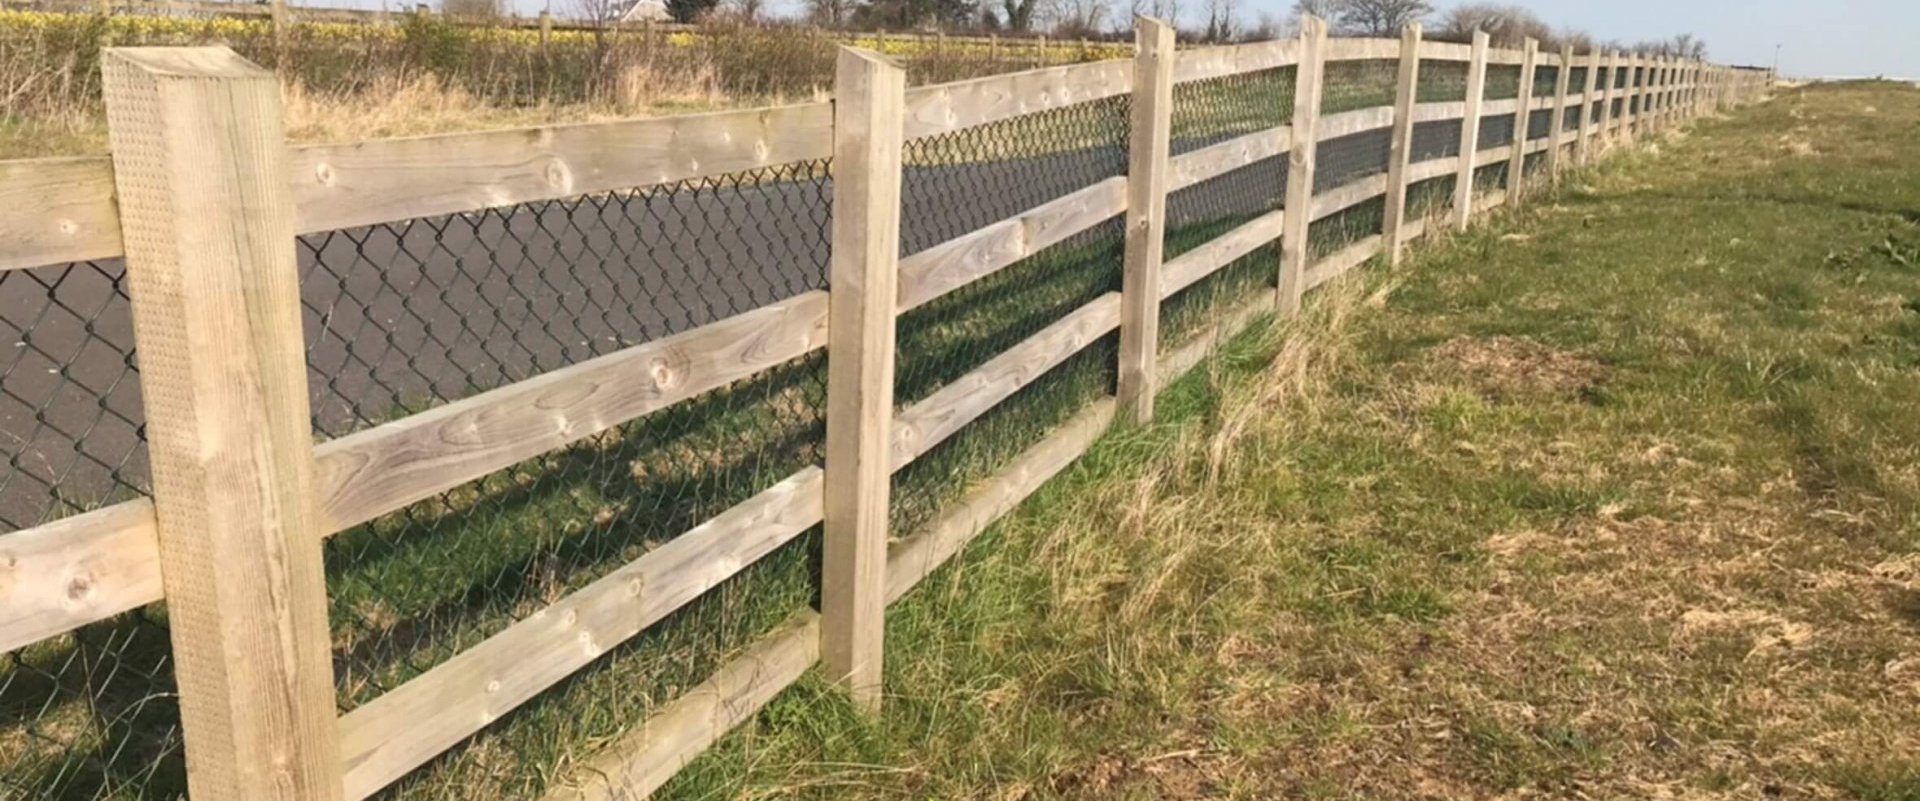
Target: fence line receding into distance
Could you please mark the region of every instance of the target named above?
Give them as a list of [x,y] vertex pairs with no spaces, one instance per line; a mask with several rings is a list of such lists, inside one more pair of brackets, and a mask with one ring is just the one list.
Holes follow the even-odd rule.
[[[1303,295],[1345,271],[1557,181],[1567,169],[1690,117],[1761,97],[1771,75],[1688,61],[1424,42],[1417,26],[1399,40],[1331,39],[1314,23],[1295,39],[1175,51],[1170,27],[1142,18],[1138,56],[910,89],[885,59],[848,50],[833,103],[331,145],[286,144],[275,77],[220,48],[124,48],[105,54],[112,156],[0,162],[0,322],[17,340],[0,377],[0,650],[0,797],[357,800],[489,777],[499,794],[595,799],[646,795],[819,662],[867,707],[881,702],[883,610],[1089,447],[1116,417],[1151,419],[1153,395],[1261,314],[1295,312]],[[488,764],[475,743],[539,764],[519,773]]]

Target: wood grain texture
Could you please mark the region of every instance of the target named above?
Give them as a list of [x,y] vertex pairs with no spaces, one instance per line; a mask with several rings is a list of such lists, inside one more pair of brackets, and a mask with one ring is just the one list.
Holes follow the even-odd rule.
[[1130,102],[1131,115],[1127,197],[1125,219],[1116,397],[1122,413],[1139,424],[1153,419],[1155,378],[1153,372],[1159,335],[1159,286],[1164,250],[1173,104],[1175,37],[1173,25],[1145,16],[1136,17],[1135,91]]
[[1329,41],[1325,59],[1330,62],[1361,60],[1397,60],[1403,52],[1418,52],[1403,50],[1402,40],[1387,38],[1337,38]]
[[1285,214],[1283,210],[1264,214],[1185,252],[1165,265],[1161,276],[1160,293],[1163,300],[1208,276],[1225,266],[1280,238],[1284,226]]
[[1408,179],[1409,183],[1416,183],[1458,173],[1462,162],[1460,157],[1455,156],[1416,162],[1409,166]]
[[1420,47],[1420,57],[1426,60],[1468,62],[1473,59],[1472,48],[1466,44],[1425,40]]
[[1038,69],[910,89],[906,94],[905,136],[910,139],[931,136],[1019,116],[1124,94],[1133,90],[1133,61],[1120,59]]
[[898,600],[996,520],[1008,512],[1085,452],[1109,427],[1118,407],[1114,400],[1105,397],[1090,404],[992,476],[978,484],[959,501],[924,528],[890,547],[886,596],[889,604]]
[[161,599],[162,590],[156,522],[152,502],[141,498],[0,536],[0,652],[10,651]]
[[1462,101],[1420,102],[1414,108],[1413,114],[1415,124],[1463,119],[1466,115],[1466,103]]
[[1405,251],[1403,233],[1410,172],[1420,61],[1418,55],[1424,31],[1418,22],[1409,22],[1402,31],[1401,52],[1411,56],[1401,59],[1397,65],[1393,128],[1389,148],[1386,195],[1382,220],[1382,233],[1389,246],[1388,250],[1389,264],[1397,267],[1401,262]]
[[1118,175],[1043,204],[1014,217],[1003,220],[919,252],[900,260],[897,311],[905,312],[1032,255],[1071,236],[1123,212],[1127,205],[1127,178]]
[[1320,117],[1317,122],[1316,133],[1317,141],[1323,142],[1347,136],[1392,127],[1394,110],[1391,106],[1382,106],[1338,113]]
[[377,140],[348,144],[297,146],[291,149],[291,172],[299,232],[306,233],[639,187],[824,157],[831,152],[831,107],[823,102],[802,105],[607,122]]
[[319,498],[327,533],[365,522],[480,477],[797,358],[827,343],[829,300],[826,292],[813,291],[702,327],[606,355],[323,443],[317,448]]
[[342,794],[325,579],[321,554],[291,197],[288,192],[278,79],[225,48],[120,48],[107,51],[102,71],[142,384],[162,581],[166,597],[190,794],[198,801],[335,801]]
[[1315,196],[1312,205],[1312,220],[1317,221],[1385,194],[1388,184],[1388,176],[1384,174],[1376,174],[1357,179],[1341,186]]
[[1327,29],[1324,21],[1312,16],[1303,16],[1300,37],[1300,60],[1296,75],[1292,125],[1295,135],[1286,178],[1283,227],[1275,307],[1282,316],[1298,311],[1304,289],[1304,274],[1309,256],[1308,244],[1318,145],[1318,123],[1322,106]]
[[1291,127],[1278,126],[1247,134],[1171,157],[1167,190],[1171,192],[1191,186],[1263,160],[1285,155],[1291,147]]
[[1593,146],[1592,137],[1595,132],[1595,115],[1592,107],[1596,92],[1598,67],[1599,63],[1597,56],[1590,51],[1582,60],[1585,67],[1583,96],[1574,156],[1576,165],[1585,166],[1590,162]]
[[340,724],[347,801],[365,798],[520,706],[822,521],[823,471],[811,466],[516,623],[344,716]]
[[895,307],[898,295],[901,188],[905,71],[875,53],[842,47],[836,66],[832,241],[824,518],[821,590],[821,658],[827,677],[847,690],[855,706],[875,714],[881,702],[884,597],[895,365]]
[[118,208],[115,202],[112,161],[107,156],[0,161],[0,271],[70,262],[119,257],[123,252]]
[[1241,44],[1195,48],[1180,51],[1176,58],[1174,81],[1181,83],[1278,68],[1297,63],[1299,51],[1297,40],[1285,39]]
[[1115,329],[1120,324],[1121,296],[1117,293],[1108,293],[1070,313],[903,411],[895,422],[893,449],[893,470],[901,469],[1058,365]]
[[1469,225],[1474,211],[1474,177],[1479,161],[1478,147],[1487,70],[1488,36],[1485,31],[1476,31],[1467,79],[1465,108],[1461,123],[1460,169],[1453,200],[1453,222],[1456,229],[1464,231]]
[[1513,115],[1514,132],[1512,145],[1509,149],[1509,164],[1504,194],[1517,206],[1523,203],[1527,189],[1526,158],[1532,141],[1529,136],[1532,104],[1532,93],[1536,76],[1538,48],[1538,41],[1529,37],[1524,40],[1519,83],[1522,101],[1515,104]]
[[1321,285],[1364,263],[1381,252],[1383,245],[1383,236],[1375,235],[1357,241],[1350,245],[1317,261],[1309,271],[1307,281],[1310,289]]
[[[1569,104],[1569,92],[1571,77],[1571,69],[1563,66],[1556,72],[1553,111],[1550,121],[1549,141],[1554,145],[1548,150],[1546,170],[1550,186],[1556,187],[1560,184],[1566,166],[1563,146],[1566,140],[1566,110]],[[1560,65],[1574,64],[1573,48],[1571,44],[1564,44],[1555,61]]]
[[545,792],[541,801],[642,801],[728,732],[751,719],[762,708],[819,661],[820,615],[809,609],[793,615],[707,679],[659,709],[641,725],[603,747],[597,755],[572,771],[571,781]]

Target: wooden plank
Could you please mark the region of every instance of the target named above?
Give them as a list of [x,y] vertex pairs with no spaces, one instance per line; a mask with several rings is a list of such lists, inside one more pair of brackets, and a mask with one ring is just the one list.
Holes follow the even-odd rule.
[[1159,332],[1159,287],[1164,248],[1174,82],[1175,30],[1171,24],[1142,15],[1135,18],[1137,51],[1131,109],[1128,184],[1116,396],[1123,413],[1137,423],[1147,423],[1153,418],[1155,381],[1153,371]]
[[933,448],[1029,384],[1121,325],[1121,294],[1110,292],[1070,313],[903,411],[895,421],[892,448],[892,466],[896,471]]
[[1423,123],[1463,119],[1466,114],[1467,104],[1463,101],[1449,101],[1447,102],[1436,102],[1418,103],[1414,108],[1414,120],[1416,124]]
[[1043,250],[1126,210],[1127,202],[1127,178],[1114,177],[1011,217],[901,259],[897,311],[907,311]]
[[1309,271],[1307,281],[1310,289],[1319,286],[1364,263],[1381,252],[1384,239],[1379,235],[1373,235],[1358,241],[1318,261]]
[[0,536],[0,652],[11,651],[70,630],[162,599],[162,591],[156,522],[152,502],[141,498]]
[[1164,299],[1212,274],[1221,268],[1272,242],[1281,236],[1285,215],[1283,210],[1265,214],[1184,253],[1166,264],[1161,274],[1160,295]]
[[313,145],[292,147],[291,168],[298,232],[308,233],[652,185],[824,157],[830,153],[832,111],[827,103],[632,120],[377,140],[348,144]]
[[1175,382],[1188,373],[1221,345],[1236,336],[1256,320],[1271,313],[1271,305],[1262,298],[1256,297],[1243,302],[1221,315],[1196,336],[1162,356],[1160,372],[1166,382]]
[[325,573],[321,554],[291,197],[287,190],[279,79],[224,48],[117,48],[103,58],[102,74],[139,354],[160,556],[185,747],[188,791],[197,801],[335,801],[341,793]]
[[1275,308],[1283,315],[1296,313],[1304,290],[1303,278],[1307,263],[1313,189],[1318,146],[1317,124],[1320,116],[1324,85],[1324,59],[1327,31],[1325,21],[1307,14],[1302,18],[1300,38],[1301,57],[1296,76],[1292,127],[1295,133],[1286,181],[1281,255]]
[[1483,117],[1490,116],[1514,115],[1521,107],[1519,99],[1507,99],[1489,100],[1483,98],[1480,112]]
[[1571,44],[1563,44],[1557,62],[1561,65],[1557,71],[1553,106],[1548,141],[1552,144],[1547,153],[1546,170],[1550,186],[1557,187],[1560,183],[1565,168],[1563,151],[1567,133],[1565,112],[1569,103],[1568,95],[1570,84],[1573,59],[1573,49]]
[[1402,29],[1401,52],[1416,56],[1401,59],[1397,66],[1396,93],[1393,130],[1391,134],[1387,179],[1387,195],[1384,206],[1382,225],[1383,236],[1390,245],[1388,250],[1389,264],[1398,267],[1404,255],[1403,229],[1405,218],[1414,125],[1414,112],[1417,99],[1420,60],[1417,56],[1423,36],[1423,30],[1419,22],[1410,22]]
[[1604,147],[1612,141],[1613,131],[1618,122],[1614,110],[1614,105],[1619,96],[1618,82],[1620,75],[1621,58],[1618,51],[1611,51],[1606,59],[1607,67],[1606,84],[1602,102],[1602,111],[1598,116],[1600,145]]
[[1022,501],[1084,453],[1109,427],[1118,407],[1113,399],[1103,398],[1089,405],[974,489],[926,527],[890,547],[886,598],[889,604],[899,599],[999,518],[1019,505]]
[[1316,196],[1312,203],[1312,220],[1317,221],[1354,206],[1385,194],[1389,178],[1384,174],[1375,174],[1351,182]]
[[1584,79],[1585,87],[1582,93],[1581,112],[1579,119],[1578,134],[1575,150],[1575,163],[1583,167],[1590,162],[1593,145],[1592,138],[1595,133],[1595,114],[1593,110],[1593,102],[1596,94],[1597,76],[1599,65],[1598,56],[1590,50],[1584,58],[1586,69]]
[[1347,136],[1391,127],[1393,123],[1393,108],[1389,105],[1322,116],[1317,122],[1316,133],[1317,141],[1323,142]]
[[1338,38],[1329,40],[1326,56],[1328,62],[1362,60],[1398,60],[1403,50],[1401,40],[1389,38]]
[[1408,181],[1415,184],[1459,172],[1462,160],[1459,156],[1433,159],[1413,163],[1409,166]]
[[571,773],[572,782],[548,790],[541,801],[635,801],[646,798],[732,729],[748,721],[783,690],[795,682],[818,660],[822,625],[818,614],[806,609],[792,616],[710,677],[655,712],[643,724],[615,740]]
[[1425,60],[1470,62],[1473,58],[1472,48],[1465,44],[1427,40],[1422,42],[1420,49],[1420,57]]
[[347,714],[340,722],[347,800],[360,801],[480,730],[766,556],[822,520],[823,470],[811,466],[703,523]]
[[1461,123],[1461,165],[1455,189],[1453,219],[1455,229],[1464,231],[1470,224],[1473,212],[1475,174],[1478,161],[1478,147],[1487,69],[1488,35],[1483,31],[1476,31],[1467,81],[1467,99]]
[[927,137],[1002,120],[1128,93],[1133,87],[1132,60],[1118,59],[1017,72],[911,89],[906,94],[905,136],[909,139]]
[[122,252],[119,212],[115,203],[112,161],[107,156],[0,161],[0,271],[121,256]]
[[1174,80],[1179,83],[1272,69],[1298,63],[1298,42],[1294,40],[1271,40],[1244,44],[1196,48],[1180,51],[1175,58]]
[[1487,58],[1487,62],[1492,65],[1519,66],[1524,64],[1524,54],[1523,50],[1490,49]]
[[[1626,86],[1624,90],[1622,136],[1626,145],[1631,145],[1641,131],[1646,116],[1643,81],[1645,80],[1644,58],[1636,53],[1628,55]],[[1636,108],[1635,99],[1640,100],[1640,105]]]
[[1168,192],[1176,191],[1266,159],[1285,155],[1291,147],[1291,127],[1277,126],[1241,136],[1172,157],[1168,175]]
[[1537,67],[1538,41],[1530,37],[1524,40],[1519,87],[1521,102],[1517,103],[1514,113],[1514,131],[1506,182],[1505,193],[1517,206],[1523,203],[1526,190],[1526,156],[1529,152],[1532,97]]
[[834,207],[832,241],[827,419],[825,454],[826,481],[821,606],[821,658],[827,677],[846,689],[856,707],[876,714],[881,701],[884,598],[895,364],[895,304],[897,297],[905,72],[876,53],[842,47],[837,64],[835,106]]
[[324,443],[317,448],[319,498],[326,533],[364,522],[509,466],[800,357],[827,343],[829,303],[827,292],[814,291],[693,330],[606,355]]

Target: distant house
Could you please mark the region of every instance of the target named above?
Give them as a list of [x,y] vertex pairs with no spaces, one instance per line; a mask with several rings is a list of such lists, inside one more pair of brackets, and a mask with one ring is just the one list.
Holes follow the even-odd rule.
[[632,0],[620,14],[619,21],[627,22],[665,21],[670,19],[665,0]]

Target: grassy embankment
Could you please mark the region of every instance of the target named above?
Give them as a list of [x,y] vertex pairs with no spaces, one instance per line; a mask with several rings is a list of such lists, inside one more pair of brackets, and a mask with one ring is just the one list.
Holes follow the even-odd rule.
[[1809,87],[1678,134],[1569,182],[1564,192],[1418,256],[1402,271],[1364,270],[1319,296],[1303,319],[1242,337],[1208,370],[1168,390],[1158,424],[1117,433],[891,613],[885,717],[865,723],[811,679],[681,776],[663,798],[1850,798],[1866,800],[1920,798],[1920,564],[1916,554],[1920,373],[1920,89],[1883,83]]

